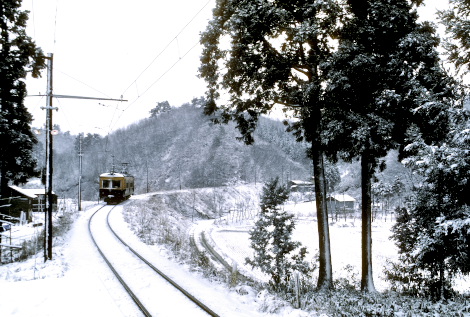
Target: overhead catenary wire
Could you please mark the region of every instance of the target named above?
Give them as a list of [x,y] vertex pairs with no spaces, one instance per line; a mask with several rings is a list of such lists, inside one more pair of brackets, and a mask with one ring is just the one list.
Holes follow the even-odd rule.
[[59,0],[57,0],[56,3],[55,13],[54,24],[54,32],[53,45],[55,51],[56,39],[57,23],[58,7]]
[[184,26],[175,36],[156,56],[144,69],[131,83],[123,92],[122,95],[124,95],[130,87],[136,83],[137,81],[150,67],[169,47],[182,33],[195,19],[207,6],[212,0],[208,0],[205,4]]
[[[185,47],[184,43],[192,40],[185,40],[185,35],[191,27],[198,19],[213,0],[207,0],[200,4],[199,10],[195,8],[197,12],[192,14],[183,26],[167,44],[155,56],[129,84],[121,95],[122,97],[125,93],[129,94],[129,90],[134,85],[138,95],[130,99],[130,104],[122,105],[118,101],[114,106],[112,103],[108,105],[113,113],[106,116],[106,121],[111,120],[108,125],[103,121],[103,128],[108,127],[110,132],[117,127],[117,122],[123,122],[124,115],[131,107],[135,107],[137,101],[142,100],[142,96],[148,96],[152,88],[166,75],[173,70],[179,60],[182,60],[191,51],[197,46],[197,43],[190,48],[185,54],[184,51]],[[64,10],[58,6],[63,4],[56,0],[55,7],[49,8],[50,13],[55,14],[52,20],[53,28],[49,34],[53,35],[53,44],[54,49],[60,44],[62,44],[62,37],[60,31],[63,19],[60,17]],[[168,64],[159,62],[170,52],[174,55],[174,45],[177,45],[178,54],[178,60],[169,67]],[[55,70],[87,87],[92,89],[102,95],[107,96],[104,92],[94,87],[79,79],[56,68]],[[36,10],[34,0],[31,0],[32,7],[31,10],[36,15]],[[158,64],[161,69],[157,72],[151,70]],[[167,66],[166,70],[160,66]]]
[[118,123],[123,114],[132,106],[156,84],[169,72],[181,61],[196,47],[200,44],[200,41],[199,41],[191,47],[183,56],[176,60],[176,62],[172,64],[169,68],[154,81],[144,92],[131,102],[128,105],[123,111],[122,109],[122,113],[118,118],[114,124],[110,126],[110,130],[111,132],[114,127],[114,125]]
[[54,101],[58,103],[58,108],[59,106],[61,110],[62,111],[58,112],[58,115],[64,119],[70,126],[71,122],[71,120],[70,122],[68,114],[69,109],[67,107],[63,107],[61,104],[60,99],[56,98],[54,98]]
[[130,107],[139,99],[146,93],[157,83],[169,72],[187,55],[201,42],[199,41],[193,45],[183,56],[178,58],[175,63],[174,63],[149,86],[148,87],[145,91],[127,106],[123,111],[125,111]]
[[89,88],[95,91],[100,94],[109,97],[107,98],[111,98],[110,96],[103,92],[80,80],[66,73],[56,69],[56,71],[57,71],[66,76]]
[[[113,122],[117,112],[119,104],[116,105],[112,118],[108,127],[108,135],[112,131],[114,127],[119,121],[123,114],[132,106],[144,95],[164,76],[180,61],[201,42],[199,41],[194,45],[181,57],[179,51],[180,50],[179,45],[178,38],[183,32],[195,19],[208,5],[212,0],[208,0],[203,6],[183,27],[176,35],[172,40],[170,40],[167,44],[156,56],[143,70],[131,83],[123,92],[121,95],[123,95],[131,88],[134,84],[137,90],[137,97],[131,102],[127,106],[118,117],[114,123]],[[168,69],[161,75],[146,89],[140,94],[137,87],[137,82],[139,79],[156,61],[170,46],[175,40],[178,47],[178,53],[179,59]]]

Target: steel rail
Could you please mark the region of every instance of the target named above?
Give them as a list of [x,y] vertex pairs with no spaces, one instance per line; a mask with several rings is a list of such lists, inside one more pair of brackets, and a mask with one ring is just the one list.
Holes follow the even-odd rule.
[[[101,249],[98,245],[92,233],[91,228],[91,222],[96,213],[106,206],[102,206],[102,207],[95,211],[89,220],[88,225],[89,232],[93,242],[97,249],[100,254],[109,267],[121,284],[144,315],[150,317],[152,316],[135,294],[132,291],[128,285],[127,285],[119,274],[104,254]],[[113,207],[111,210],[115,209]]]
[[109,222],[109,216],[112,210],[107,214],[107,223],[110,229],[118,240],[140,259],[145,263],[153,270],[168,282],[204,311],[210,315],[214,317],[219,317],[219,315],[217,314],[208,307],[187,291],[173,280],[156,267],[142,256],[136,251],[127,244],[114,230],[111,226]]
[[[206,236],[204,231],[202,231],[199,236],[200,242],[203,248],[208,252],[210,256],[212,256],[214,260],[220,263],[229,273],[233,274],[233,266],[228,263],[210,244],[207,240]],[[248,277],[244,275],[240,272],[237,272],[238,275],[238,279],[243,282],[252,282],[252,280]],[[194,234],[191,238],[191,243],[193,243],[196,247],[197,250]]]

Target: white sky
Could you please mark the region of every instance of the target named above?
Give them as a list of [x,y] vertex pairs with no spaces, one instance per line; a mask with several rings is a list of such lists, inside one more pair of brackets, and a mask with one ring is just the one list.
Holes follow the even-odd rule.
[[[197,77],[201,48],[198,44],[199,35],[205,28],[215,6],[215,0],[136,0],[132,1],[116,0],[86,0],[78,1],[56,0],[23,0],[23,8],[30,11],[28,33],[45,53],[54,53],[53,76],[53,93],[58,94],[93,97],[118,98],[122,95],[128,102],[65,99],[54,99],[52,104],[60,109],[53,114],[53,121],[64,131],[104,134],[149,116],[149,112],[158,102],[168,100],[173,107],[205,94],[205,82]],[[27,97],[25,103],[35,119],[34,127],[43,126],[46,112],[40,109],[46,102],[44,97]],[[45,94],[47,82],[45,69],[41,79],[27,79],[28,95]],[[447,0],[428,0],[423,14],[431,19],[436,8],[445,8]]]
[[[54,53],[53,74],[53,94],[59,94],[95,97],[118,98],[122,95],[128,102],[63,99],[53,99],[53,105],[59,107],[59,112],[54,112],[53,122],[60,125],[63,131],[80,132],[93,132],[102,134],[149,116],[149,111],[160,101],[168,100],[171,105],[178,106],[204,94],[205,83],[196,77],[201,49],[198,43],[199,35],[211,17],[216,0],[174,0],[170,1],[152,0],[87,0],[77,1],[55,0],[23,0],[23,7],[31,12],[27,32],[43,50],[45,54]],[[27,97],[26,104],[35,118],[34,126],[41,126],[45,121],[45,111],[39,109],[46,104],[45,97]],[[44,94],[47,86],[46,73],[44,69],[42,79],[27,79],[28,94]],[[178,33],[194,18],[192,22],[178,35]],[[139,77],[147,66],[150,67]]]

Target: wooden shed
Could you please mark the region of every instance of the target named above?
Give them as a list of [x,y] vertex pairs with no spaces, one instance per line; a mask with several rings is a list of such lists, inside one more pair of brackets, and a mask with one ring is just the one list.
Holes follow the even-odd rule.
[[[10,188],[9,198],[2,199],[2,205],[5,207],[1,208],[0,213],[14,220],[18,220],[21,215],[21,211],[25,212],[27,220],[30,221],[31,220],[32,212],[38,212],[45,211],[45,189],[27,189],[21,188],[17,186],[12,185],[8,187]],[[57,195],[53,194],[53,210],[57,210]]]
[[327,202],[328,210],[332,212],[339,211],[353,211],[355,207],[355,204],[356,200],[351,196],[347,194],[336,194],[334,195],[329,195],[327,198]]
[[314,190],[314,186],[313,182],[308,181],[296,180],[290,180],[289,183],[289,188],[291,192],[310,192]]

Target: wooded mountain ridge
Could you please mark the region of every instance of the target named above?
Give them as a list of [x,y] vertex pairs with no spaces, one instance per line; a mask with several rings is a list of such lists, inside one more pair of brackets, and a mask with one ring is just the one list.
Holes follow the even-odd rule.
[[[98,134],[87,134],[82,137],[82,198],[88,200],[98,200],[98,176],[114,168],[116,172],[121,171],[121,163],[128,163],[127,171],[135,176],[136,194],[165,190],[224,186],[248,183],[263,183],[277,176],[284,185],[290,180],[299,180],[310,181],[312,177],[312,164],[306,153],[309,145],[303,142],[297,142],[294,136],[286,131],[282,122],[265,117],[261,117],[254,135],[254,145],[246,145],[238,139],[240,135],[233,122],[223,125],[213,124],[209,117],[205,116],[201,107],[194,101],[178,107],[165,107],[164,111],[151,111],[151,116],[122,129],[116,131],[104,137]],[[78,193],[80,140],[78,136],[62,131],[54,139],[54,191],[61,197],[76,198]],[[341,182],[334,185],[337,192],[347,192],[359,199],[360,180],[357,163],[348,164],[340,161],[336,166],[330,165],[337,178],[341,175]],[[391,182],[397,174],[405,178],[409,171],[396,161],[396,155],[393,151],[386,159],[388,170],[378,175],[386,182]],[[44,140],[40,140],[35,149],[35,154],[40,166],[44,161]]]
[[[116,172],[121,171],[121,163],[128,163],[127,171],[135,177],[136,193],[141,193],[164,190],[223,186],[244,183],[259,183],[277,176],[286,183],[288,179],[310,179],[312,172],[310,160],[306,156],[307,144],[297,142],[291,134],[285,133],[283,123],[263,117],[255,134],[256,144],[248,146],[236,138],[240,136],[234,124],[214,125],[199,106],[189,103],[142,120],[127,127],[116,131],[104,137],[97,134],[87,134],[82,137],[82,199],[97,199],[99,175],[114,168]],[[54,191],[65,197],[77,197],[79,174],[79,136],[61,131],[54,139]],[[40,141],[34,150],[39,166],[44,164],[44,139]]]

